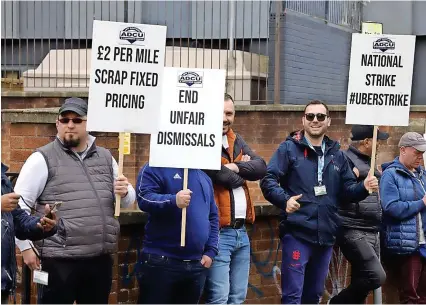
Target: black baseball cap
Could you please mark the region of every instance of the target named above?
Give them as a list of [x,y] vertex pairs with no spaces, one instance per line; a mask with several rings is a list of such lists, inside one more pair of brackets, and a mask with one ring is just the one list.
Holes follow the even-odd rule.
[[[373,138],[374,128],[374,126],[370,125],[353,125],[352,127],[351,134],[352,132],[351,140],[356,141],[358,141],[363,140],[367,138]],[[389,138],[389,134],[378,130],[377,133],[377,140],[386,140]]]
[[70,97],[72,98],[67,98],[64,103],[60,108],[59,110],[59,114],[70,111],[76,113],[81,116],[86,116],[87,114],[88,106],[87,102],[80,98],[74,97]]

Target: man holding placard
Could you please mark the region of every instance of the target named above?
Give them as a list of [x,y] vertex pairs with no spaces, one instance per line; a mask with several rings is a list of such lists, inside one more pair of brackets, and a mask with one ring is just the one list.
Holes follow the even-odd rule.
[[[140,292],[138,302],[140,304],[194,304],[198,303],[204,287],[207,272],[218,252],[218,243],[219,227],[218,212],[214,197],[213,187],[210,178],[202,171],[198,169],[188,169],[188,188],[183,188],[184,173],[183,169],[161,167],[152,167],[147,163],[140,171],[137,181],[137,200],[140,209],[149,214],[145,232],[141,263],[141,272],[138,278]],[[182,211],[185,207],[188,215],[186,224],[187,230],[185,247],[180,246]]]
[[206,171],[213,181],[216,201],[220,213],[220,223],[219,254],[215,260],[207,278],[205,291],[206,303],[219,304],[240,304],[244,302],[247,292],[250,263],[250,243],[245,226],[245,222],[253,224],[255,217],[254,206],[251,200],[246,180],[255,181],[262,179],[266,172],[266,164],[264,160],[252,151],[239,134],[235,133],[232,128],[235,115],[234,100],[229,94],[225,94],[224,100],[223,127],[222,168],[218,171]]
[[340,196],[345,195],[347,199],[355,202],[365,199],[369,194],[368,189],[378,189],[378,181],[376,177],[369,177],[358,183],[352,170],[338,143],[325,136],[331,121],[327,105],[315,99],[307,104],[302,119],[304,130],[288,137],[273,155],[268,165],[268,173],[261,182],[261,187],[263,194],[268,201],[283,210],[282,221],[280,225],[280,234],[282,242],[282,269],[281,273],[282,299],[282,304],[318,304],[323,292],[339,224],[339,217],[337,209]]
[[[386,275],[380,261],[380,244],[379,233],[382,223],[382,211],[377,192],[372,192],[365,200],[358,202],[349,201],[345,200],[346,196],[342,193],[342,202],[339,207],[342,228],[337,236],[337,242],[346,259],[350,262],[352,268],[350,285],[344,289],[330,300],[330,304],[364,304],[369,292],[380,287],[385,281]],[[374,126],[370,125],[353,125],[351,132],[351,143],[348,150],[344,151],[349,163],[350,168],[354,171],[358,182],[364,180],[368,176],[371,166],[371,159],[373,148],[373,140]],[[377,140],[387,140],[389,136],[386,132],[377,131]],[[374,174],[379,180],[381,176],[379,171],[375,169]]]
[[21,195],[19,206],[30,214],[30,210],[43,211],[45,203],[58,204],[58,234],[36,243],[36,248],[41,257],[37,257],[28,241],[15,240],[21,251],[25,262],[32,270],[41,269],[46,275],[46,284],[41,286],[39,303],[72,304],[75,300],[77,303],[104,304],[108,302],[112,281],[112,270],[113,262],[111,254],[115,252],[120,228],[119,222],[114,216],[115,195],[120,195],[122,207],[129,207],[135,200],[135,191],[125,176],[118,176],[118,165],[109,150],[96,145],[94,137],[88,134],[86,127],[88,105],[83,99],[73,97],[66,99],[60,109],[56,123],[58,133],[54,141],[40,148],[28,158],[22,168],[14,190]]

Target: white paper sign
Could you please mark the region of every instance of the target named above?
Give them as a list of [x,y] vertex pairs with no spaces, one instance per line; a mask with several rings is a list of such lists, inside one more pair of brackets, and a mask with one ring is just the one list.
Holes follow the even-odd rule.
[[[423,156],[424,165],[426,168],[426,151]],[[425,132],[424,137],[426,140],[426,134]]]
[[164,84],[163,99],[161,108],[160,131],[151,135],[149,164],[154,167],[190,168],[219,170],[221,166],[222,132],[225,85],[225,70],[207,69],[193,69],[171,68],[166,67],[164,71]]
[[166,26],[124,23],[95,20],[93,26],[93,42],[92,46],[87,128],[88,131],[147,133],[158,132],[157,119],[159,115],[162,90],[166,36]]
[[347,101],[346,124],[374,125],[387,126],[408,126],[411,97],[412,80],[415,44],[415,35],[370,35],[356,33],[352,35],[352,44]]

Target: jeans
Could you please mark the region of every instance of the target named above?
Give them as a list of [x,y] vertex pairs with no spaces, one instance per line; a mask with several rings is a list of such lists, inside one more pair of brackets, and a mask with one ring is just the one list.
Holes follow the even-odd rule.
[[113,260],[110,255],[102,255],[92,258],[75,260],[73,259],[59,259],[47,258],[43,260],[42,270],[48,272],[48,286],[39,285],[38,296],[38,304],[73,304],[75,300],[77,304],[106,304],[108,301],[112,283],[112,274]]
[[337,242],[343,254],[351,265],[351,282],[349,286],[344,289],[330,300],[330,304],[364,304],[369,292],[380,287],[385,282],[386,274],[382,266],[379,258],[380,248],[380,241],[378,233],[365,231],[344,229],[342,233],[338,235]]
[[163,256],[145,253],[142,253],[141,273],[138,277],[139,289],[139,293],[138,304],[196,304],[198,303],[202,293],[208,269],[201,264],[201,260],[188,261],[173,259]]
[[243,225],[241,229],[225,228],[220,229],[219,244],[219,253],[216,257],[208,273],[205,290],[205,300],[206,304],[242,304],[245,300],[247,293],[250,264],[250,244],[246,229]]
[[287,233],[282,240],[282,260],[281,275],[282,295],[281,304],[318,304],[321,297],[324,291],[325,286],[325,282],[328,272],[333,249],[332,246],[321,246],[312,244],[295,238],[291,234]]

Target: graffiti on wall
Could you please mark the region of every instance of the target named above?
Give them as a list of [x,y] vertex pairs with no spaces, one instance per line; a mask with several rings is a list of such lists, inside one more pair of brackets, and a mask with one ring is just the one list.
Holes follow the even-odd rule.
[[[273,279],[276,287],[277,287],[277,294],[281,296],[281,286],[280,281],[278,277],[281,275],[281,271],[277,264],[281,242],[279,242],[277,247],[274,246],[275,242],[278,237],[275,237],[275,230],[271,221],[268,218],[267,222],[269,241],[270,246],[269,247],[267,256],[264,260],[260,260],[252,248],[252,246],[250,250],[251,256],[251,263],[255,266],[256,272],[264,278],[269,279]],[[249,288],[259,297],[263,297],[264,295],[261,289],[256,287],[249,282]],[[251,236],[255,233],[257,228],[255,223],[252,228]]]

